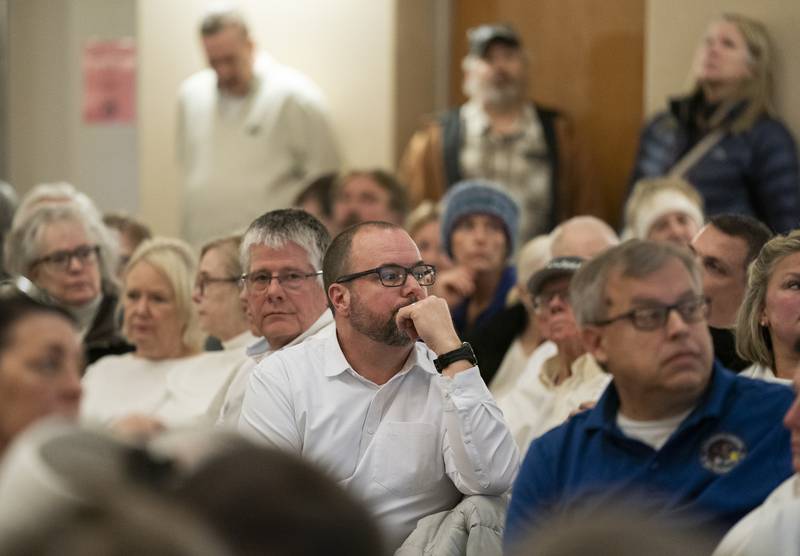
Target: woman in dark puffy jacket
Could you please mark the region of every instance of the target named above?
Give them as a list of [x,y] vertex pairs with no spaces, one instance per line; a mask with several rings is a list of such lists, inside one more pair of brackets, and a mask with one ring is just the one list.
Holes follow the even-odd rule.
[[710,24],[696,55],[693,70],[695,85],[690,96],[671,99],[668,110],[655,116],[643,129],[631,184],[644,177],[671,175],[685,178],[699,190],[704,199],[707,216],[723,213],[740,213],[755,216],[779,233],[797,227],[800,222],[800,181],[796,146],[790,132],[776,117],[772,102],[772,53],[767,32],[761,23],[737,14],[724,14]]

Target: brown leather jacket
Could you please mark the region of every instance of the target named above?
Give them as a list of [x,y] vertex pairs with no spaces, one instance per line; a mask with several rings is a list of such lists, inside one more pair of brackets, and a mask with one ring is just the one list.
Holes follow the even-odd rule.
[[[462,125],[459,108],[454,108],[432,119],[413,135],[401,159],[398,172],[401,181],[407,185],[411,204],[415,206],[424,200],[438,201],[449,187],[462,179],[459,167],[459,153],[462,137]],[[560,112],[532,104],[542,124],[550,156],[552,171],[551,186],[554,202],[548,227],[552,229],[559,221],[573,213],[568,184],[570,180],[566,174],[569,166],[563,163],[565,153],[569,151],[571,132],[566,118]]]

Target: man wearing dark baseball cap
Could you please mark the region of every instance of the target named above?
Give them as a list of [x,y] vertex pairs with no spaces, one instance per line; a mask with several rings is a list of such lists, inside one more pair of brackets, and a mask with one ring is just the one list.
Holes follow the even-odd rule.
[[528,283],[528,289],[534,299],[541,293],[544,286],[558,278],[570,278],[582,265],[583,259],[579,257],[566,256],[552,259],[546,264],[544,268],[534,274],[530,279]]
[[467,34],[469,45],[471,55],[482,57],[486,56],[490,46],[496,42],[502,43],[514,48],[520,48],[521,42],[516,32],[511,26],[503,24],[485,24],[468,30]]
[[467,31],[468,53],[463,61],[464,77],[463,89],[469,100],[464,105],[450,109],[432,120],[412,137],[401,162],[399,172],[401,180],[408,185],[411,204],[415,205],[426,199],[437,201],[456,183],[470,179],[482,179],[498,183],[522,209],[520,216],[520,241],[524,242],[536,235],[548,232],[554,227],[563,208],[560,202],[558,152],[563,121],[557,112],[539,106],[528,100],[528,60],[519,35],[511,26],[504,24],[484,24]]
[[522,455],[532,440],[566,420],[571,414],[587,404],[592,404],[599,398],[609,381],[609,377],[590,354],[586,353],[572,309],[568,294],[571,278],[583,264],[583,259],[576,257],[556,257],[532,276],[527,285],[533,301],[536,323],[547,341],[534,351],[514,389],[497,400]]

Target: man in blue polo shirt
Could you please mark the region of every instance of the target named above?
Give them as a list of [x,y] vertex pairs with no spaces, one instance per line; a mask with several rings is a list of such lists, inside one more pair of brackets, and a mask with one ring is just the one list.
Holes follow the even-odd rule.
[[793,401],[790,388],[734,375],[713,360],[712,345],[706,322],[709,306],[703,294],[700,270],[688,252],[671,246],[633,240],[612,249],[585,264],[573,279],[569,295],[587,348],[614,378],[596,406],[539,438],[531,446],[516,480],[507,517],[506,545],[512,544],[548,515],[580,506],[583,511],[601,510],[606,503],[627,500],[649,514],[669,517],[691,515],[691,522],[720,535],[756,506],[792,472],[789,435],[780,422]]

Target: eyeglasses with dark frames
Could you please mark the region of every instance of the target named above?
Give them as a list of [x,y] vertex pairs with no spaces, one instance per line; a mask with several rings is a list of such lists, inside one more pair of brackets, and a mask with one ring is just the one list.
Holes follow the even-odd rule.
[[670,312],[675,310],[686,324],[693,324],[705,320],[708,316],[710,309],[710,302],[708,298],[700,296],[670,305],[656,305],[634,309],[623,314],[607,319],[592,323],[599,326],[605,326],[624,319],[630,320],[634,327],[643,331],[652,331],[663,327],[666,323]]
[[419,264],[412,267],[404,267],[400,265],[392,264],[387,264],[379,267],[343,276],[335,280],[335,283],[345,283],[366,276],[373,274],[377,274],[382,285],[386,287],[400,287],[404,285],[409,274],[422,286],[431,286],[435,283],[436,270],[433,265],[425,264]]
[[238,280],[240,287],[246,287],[251,291],[258,293],[266,291],[274,278],[284,288],[289,290],[298,289],[307,278],[315,277],[321,275],[323,271],[319,270],[308,273],[297,271],[285,271],[274,275],[268,272],[257,272],[242,274]]
[[533,304],[534,312],[538,314],[544,312],[549,307],[553,300],[557,297],[563,302],[567,304],[570,304],[569,295],[569,288],[563,288],[565,289],[556,290],[541,294],[538,295],[533,298]]
[[238,284],[240,277],[213,277],[202,275],[198,277],[195,283],[195,288],[198,289],[200,296],[204,296],[208,285],[214,283],[227,283]]
[[48,255],[36,259],[31,263],[31,267],[41,264],[46,265],[56,270],[66,271],[70,266],[73,259],[79,261],[82,265],[93,264],[97,262],[100,250],[99,246],[95,245],[90,246],[86,245],[70,250],[57,251]]

